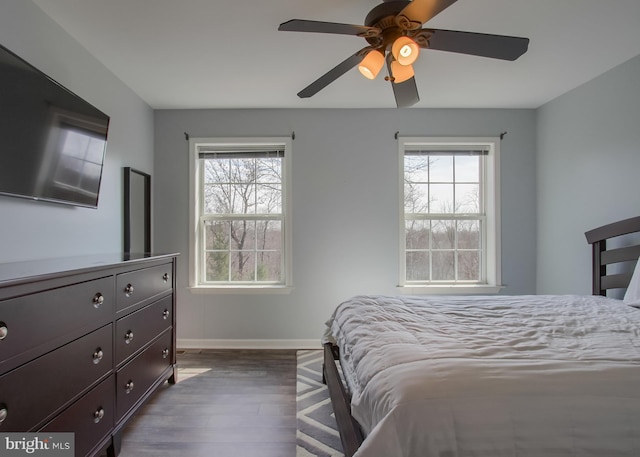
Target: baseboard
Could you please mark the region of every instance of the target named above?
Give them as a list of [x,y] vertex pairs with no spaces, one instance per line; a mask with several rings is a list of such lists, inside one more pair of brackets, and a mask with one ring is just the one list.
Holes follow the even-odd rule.
[[191,349],[322,349],[321,339],[306,339],[302,340],[294,339],[179,339],[176,341],[178,350]]

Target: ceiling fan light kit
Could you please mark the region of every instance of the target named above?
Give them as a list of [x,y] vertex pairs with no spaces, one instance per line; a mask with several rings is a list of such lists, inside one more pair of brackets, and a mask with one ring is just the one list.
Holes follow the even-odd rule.
[[378,74],[384,65],[385,59],[383,52],[377,49],[371,49],[367,54],[360,64],[358,66],[360,73],[367,78],[372,80],[376,78]]
[[393,42],[391,50],[393,56],[399,65],[411,65],[417,60],[419,53],[419,48],[417,43],[412,39],[407,36],[401,36]]
[[384,78],[391,82],[397,107],[410,107],[419,101],[412,64],[418,59],[420,48],[445,51],[511,61],[515,60],[528,50],[529,38],[426,28],[421,28],[425,23],[450,6],[458,0],[388,0],[375,7],[367,14],[364,25],[358,25],[295,19],[280,24],[278,31],[289,31],[326,33],[352,35],[364,38],[369,45],[349,57],[298,93],[301,98],[311,97],[357,65],[360,71],[367,79],[374,79],[381,70],[386,59],[389,77]]
[[397,61],[391,61],[391,74],[390,79],[396,84],[404,82],[414,77],[414,70],[412,65],[404,65]]

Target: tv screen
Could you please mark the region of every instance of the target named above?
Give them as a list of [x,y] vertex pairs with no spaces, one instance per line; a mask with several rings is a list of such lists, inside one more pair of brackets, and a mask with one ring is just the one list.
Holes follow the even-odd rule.
[[4,47],[0,45],[0,194],[94,208],[97,207],[104,160],[109,122],[110,117],[74,94]]

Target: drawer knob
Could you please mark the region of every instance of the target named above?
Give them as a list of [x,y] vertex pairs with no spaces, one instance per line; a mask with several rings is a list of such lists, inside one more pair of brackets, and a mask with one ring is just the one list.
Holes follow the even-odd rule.
[[0,404],[0,424],[4,422],[6,419],[8,415],[8,410],[6,406],[7,405],[2,404],[1,406]]
[[103,359],[104,355],[104,354],[101,348],[97,348],[95,352],[93,354],[93,363],[96,364],[97,364]]
[[100,293],[99,292],[95,294],[93,298],[93,304],[95,308],[99,308],[104,302],[104,296]]
[[94,421],[95,423],[99,423],[101,419],[103,419],[105,412],[103,408],[101,407],[99,407],[94,413]]
[[168,309],[166,309],[164,310],[162,315],[165,320],[169,318],[170,313]]
[[128,394],[132,392],[134,388],[134,383],[131,379],[125,386],[125,390],[126,394]]
[[166,348],[162,351],[162,355],[163,359],[167,358],[169,355],[169,350],[170,349]]
[[132,331],[130,329],[125,335],[125,344],[130,344],[134,337],[134,335]]
[[4,340],[7,337],[8,333],[8,329],[7,325],[3,322],[0,322],[0,340]]
[[169,278],[169,274],[168,273],[164,273],[162,278],[164,282],[168,282]]
[[125,294],[127,297],[132,295],[134,291],[134,289],[133,285],[129,283],[125,288],[124,290]]

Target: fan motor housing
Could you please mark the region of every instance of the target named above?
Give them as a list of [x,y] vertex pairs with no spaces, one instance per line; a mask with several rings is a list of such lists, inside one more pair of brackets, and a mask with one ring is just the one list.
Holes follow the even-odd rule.
[[407,5],[412,2],[408,1],[390,0],[392,1],[387,1],[373,8],[367,15],[364,22],[365,26],[375,26],[383,19],[389,16],[395,16],[407,6]]
[[396,21],[397,15],[411,2],[405,1],[391,0],[378,5],[371,10],[365,18],[365,25],[379,29],[382,33],[371,36],[363,36],[372,47],[380,49],[390,49],[392,44],[403,32]]

